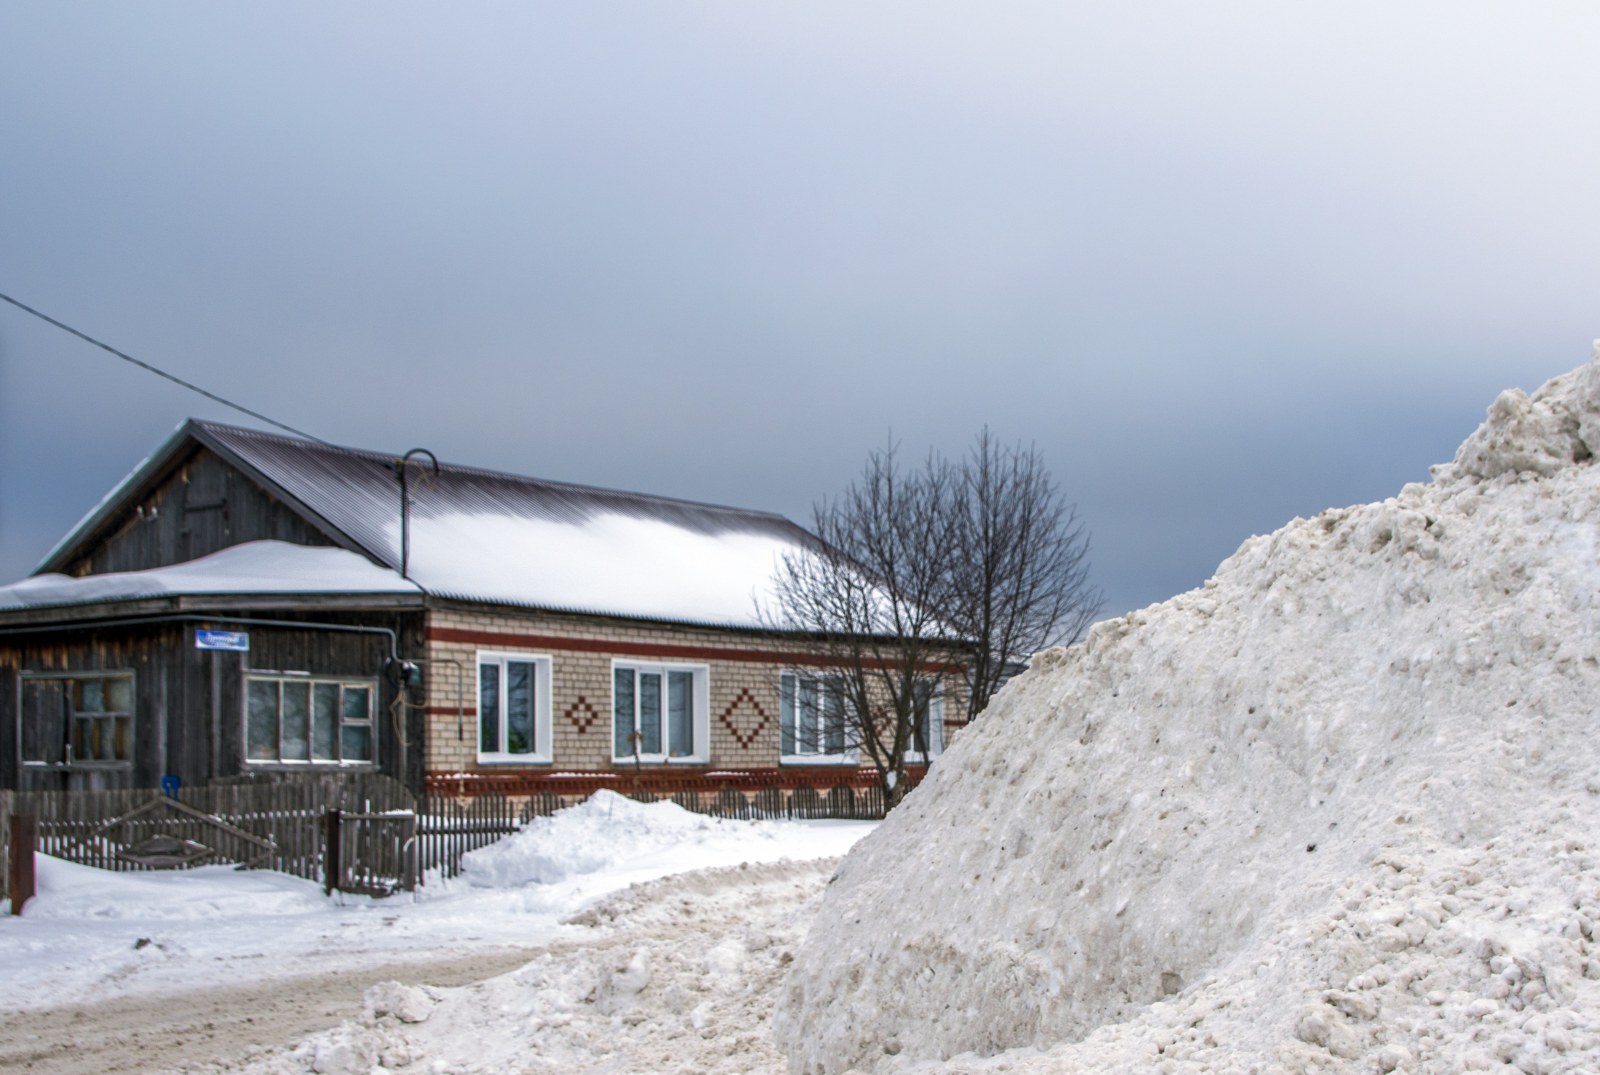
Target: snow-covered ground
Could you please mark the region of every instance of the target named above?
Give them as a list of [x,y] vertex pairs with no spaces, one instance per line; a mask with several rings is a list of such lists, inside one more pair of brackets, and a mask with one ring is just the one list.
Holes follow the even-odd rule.
[[[670,803],[640,804],[604,791],[580,806],[531,823],[523,832],[468,856],[462,876],[447,883],[432,877],[415,898],[325,897],[318,885],[280,874],[215,867],[168,873],[109,873],[45,857],[39,858],[39,893],[20,917],[0,916],[0,1006],[12,1023],[29,1010],[170,995],[176,998],[246,985],[338,975],[406,961],[494,955],[503,967],[507,948],[524,950],[518,962],[568,960],[588,944],[642,892],[670,891],[667,919],[701,920],[715,912],[734,937],[761,900],[787,908],[780,913],[798,924],[799,906],[818,892],[837,858],[874,826],[870,822],[729,821],[689,813]],[[469,1037],[469,1052],[486,1050],[490,1039],[521,1040],[515,1027],[478,1026]],[[251,1061],[267,1070],[308,1070],[313,1060],[274,1060],[270,1056]],[[155,1055],[143,1058],[143,1069],[159,1070],[172,1060]],[[689,872],[689,881],[659,880]],[[256,1042],[239,1041],[241,1057]]]

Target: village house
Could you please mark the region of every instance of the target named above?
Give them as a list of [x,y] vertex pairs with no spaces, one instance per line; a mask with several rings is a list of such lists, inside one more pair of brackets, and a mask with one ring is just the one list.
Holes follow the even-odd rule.
[[[803,636],[776,629],[759,610],[776,563],[815,539],[791,521],[772,514],[546,481],[436,462],[425,451],[393,456],[192,419],[137,468],[47,555],[34,576],[0,589],[0,789],[41,790],[205,785],[354,770],[386,773],[419,792],[583,795],[603,786],[665,795],[681,789],[792,793],[871,784],[847,732],[827,664]],[[966,718],[954,663],[917,717],[918,761],[929,761]]]

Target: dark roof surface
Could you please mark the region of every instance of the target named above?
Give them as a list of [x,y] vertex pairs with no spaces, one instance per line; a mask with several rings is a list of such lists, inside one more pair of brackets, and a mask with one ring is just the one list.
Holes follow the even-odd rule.
[[[807,539],[807,532],[781,515],[643,494],[578,485],[441,462],[436,477],[425,458],[413,457],[408,477],[412,518],[447,513],[482,514],[577,525],[607,514],[657,521],[706,536],[737,532],[797,542]],[[219,423],[191,420],[188,424],[202,442],[244,462],[387,565],[398,568],[400,550],[392,532],[399,514],[398,456],[366,450],[333,446]]]
[[[756,597],[765,590],[778,557],[800,550],[811,536],[790,520],[775,514],[545,480],[441,462],[436,475],[425,458],[414,457],[406,478],[410,493],[409,576],[428,593],[471,600],[722,625],[757,626]],[[137,495],[197,442],[244,470],[334,538],[392,569],[400,567],[400,489],[397,456],[192,419],[82,521],[41,566],[49,570],[95,534],[130,496]]]

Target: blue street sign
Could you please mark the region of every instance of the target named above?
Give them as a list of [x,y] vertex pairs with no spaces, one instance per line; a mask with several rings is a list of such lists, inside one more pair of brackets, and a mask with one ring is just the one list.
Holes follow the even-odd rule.
[[195,632],[195,644],[197,649],[249,652],[249,632],[239,632],[198,629]]

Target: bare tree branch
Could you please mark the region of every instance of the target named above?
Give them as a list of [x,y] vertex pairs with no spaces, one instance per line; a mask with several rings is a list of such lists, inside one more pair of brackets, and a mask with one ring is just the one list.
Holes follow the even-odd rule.
[[783,559],[774,578],[775,607],[761,611],[770,626],[811,636],[831,670],[822,677],[793,677],[784,698],[793,750],[821,754],[838,739],[839,723],[848,725],[849,744],[876,769],[890,805],[906,793],[905,767],[925,761],[939,730],[928,727],[936,698],[965,694],[968,720],[980,712],[1018,660],[1054,641],[1076,639],[1100,609],[1099,593],[1088,583],[1088,536],[1073,507],[1063,501],[1035,448],[1001,446],[985,428],[959,466],[931,453],[918,467],[904,468],[895,443],[870,454],[859,477],[842,494],[813,508],[814,547]]

